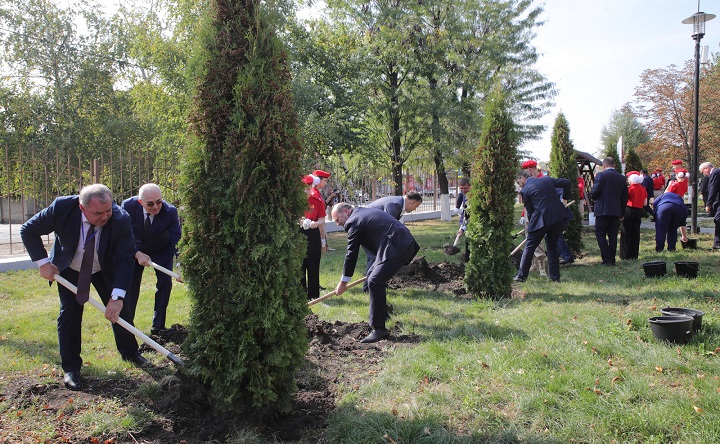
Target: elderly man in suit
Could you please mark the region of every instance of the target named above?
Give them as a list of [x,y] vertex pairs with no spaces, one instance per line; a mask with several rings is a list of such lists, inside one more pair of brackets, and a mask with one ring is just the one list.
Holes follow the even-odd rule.
[[613,158],[607,156],[603,161],[604,170],[596,175],[593,187],[591,191],[591,196],[594,201],[595,225],[595,232],[602,259],[602,265],[609,266],[615,266],[616,260],[618,233],[628,198],[627,180],[625,176],[615,170],[615,162]]
[[718,211],[720,208],[720,168],[715,168],[711,162],[704,162],[699,167],[700,172],[707,178],[707,184],[708,190],[706,203],[706,210],[710,215],[714,217],[714,224],[715,228],[714,235],[713,250],[720,250],[720,211]]
[[[552,281],[559,282],[560,278],[559,256],[558,241],[570,218],[570,214],[563,204],[571,194],[570,188],[571,182],[562,178],[558,179],[540,175],[534,162],[524,162],[523,169],[531,176],[527,178],[522,177],[518,183],[522,188],[521,192],[528,222],[526,242],[521,259],[519,269],[514,281],[523,282],[527,279],[535,251],[543,238],[545,238],[548,262],[548,276]],[[563,193],[561,201],[555,188],[561,188]]]
[[[105,185],[95,184],[83,188],[79,195],[58,197],[48,206],[23,224],[20,231],[23,242],[31,258],[38,265],[41,276],[52,282],[56,273],[78,286],[78,296],[59,284],[60,313],[57,322],[61,365],[65,373],[64,384],[71,390],[82,390],[83,384],[80,373],[83,361],[81,357],[81,326],[84,306],[91,281],[106,307],[105,317],[111,321],[117,348],[123,359],[142,366],[150,363],[140,355],[135,336],[117,324],[119,316],[126,320],[130,315],[128,307],[136,305],[128,291],[133,273],[134,240],[128,214],[113,202],[112,192]],[[55,232],[55,241],[49,259],[41,236]]]
[[[181,235],[181,231],[177,209],[163,200],[161,189],[155,183],[148,183],[141,187],[137,196],[122,201],[121,207],[130,215],[136,246],[135,257],[137,261],[134,271],[134,275],[130,291],[135,301],[139,299],[139,294],[144,268],[153,262],[167,269],[173,269],[173,261],[176,255],[176,247]],[[155,269],[156,281],[156,289],[151,330],[151,334],[160,334],[168,330],[166,326],[166,312],[172,289],[172,278],[161,271]],[[134,319],[135,307],[131,307],[131,311]]]
[[385,325],[387,312],[386,303],[386,283],[401,267],[411,261],[420,248],[405,226],[386,212],[362,207],[354,208],[345,202],[334,205],[331,214],[333,221],[344,228],[348,235],[348,245],[343,267],[343,275],[335,290],[337,295],[344,293],[355,269],[360,247],[375,252],[376,258],[373,268],[367,277],[370,299],[370,311],[369,322],[373,330],[367,337],[360,341],[364,343],[374,343],[390,335]]

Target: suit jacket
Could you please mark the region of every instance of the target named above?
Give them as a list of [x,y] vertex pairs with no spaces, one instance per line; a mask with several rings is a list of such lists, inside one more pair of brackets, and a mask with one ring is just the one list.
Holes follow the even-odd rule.
[[401,260],[408,264],[420,248],[409,231],[402,223],[386,212],[368,208],[356,207],[346,221],[344,228],[348,235],[348,245],[343,267],[343,276],[353,276],[360,248],[365,248],[375,253],[376,263],[394,259]]
[[654,202],[654,207],[656,211],[663,205],[675,205],[680,207],[686,210],[687,208],[682,197],[672,192],[665,192],[658,197]]
[[711,213],[715,213],[720,205],[720,168],[713,168],[710,173],[708,179],[708,193],[706,206],[711,208]]
[[[32,261],[37,261],[48,257],[41,236],[55,232],[55,240],[50,256],[51,261],[61,272],[69,266],[78,246],[81,227],[81,211],[79,207],[79,195],[58,197],[46,208],[42,210],[22,225],[20,235]],[[112,216],[101,230],[98,248],[98,258],[101,268],[101,272],[109,288],[118,288],[128,291],[132,279],[135,261],[134,254],[134,239],[128,214],[113,202],[112,209]]]
[[647,175],[643,175],[642,185],[645,189],[646,190],[648,199],[654,196],[654,183],[652,177],[651,177]]
[[132,223],[132,229],[134,234],[136,249],[151,256],[160,256],[166,258],[173,257],[176,253],[177,244],[181,236],[181,231],[177,209],[173,206],[164,201],[158,214],[153,217],[153,221],[147,239],[143,238],[144,228],[144,213],[142,205],[138,201],[138,197],[132,197],[122,202],[121,206],[130,216]]
[[388,196],[376,200],[367,205],[367,208],[377,208],[381,209],[394,217],[399,220],[402,216],[404,208],[404,196]]
[[569,180],[562,178],[557,179],[546,176],[537,178],[529,178],[521,191],[528,221],[528,232],[532,232],[547,226],[563,221],[567,222],[569,219],[568,211],[562,203],[555,188],[562,188],[564,200],[570,197],[570,187],[571,183]]
[[623,217],[628,198],[627,181],[626,177],[612,168],[609,168],[596,175],[593,187],[591,191],[591,196],[594,201],[594,212],[596,217],[600,216]]

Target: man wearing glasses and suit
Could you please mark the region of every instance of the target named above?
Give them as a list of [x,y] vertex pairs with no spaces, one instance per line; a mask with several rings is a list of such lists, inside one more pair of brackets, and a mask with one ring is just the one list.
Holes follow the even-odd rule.
[[[136,244],[135,267],[132,284],[129,291],[134,297],[134,301],[138,299],[144,268],[153,262],[167,269],[173,269],[173,261],[176,255],[176,247],[181,235],[181,231],[177,209],[163,200],[160,188],[155,183],[149,183],[142,186],[139,191],[138,196],[127,199],[120,205],[130,216]],[[155,270],[157,280],[151,334],[160,334],[168,330],[166,326],[166,311],[169,301],[172,288],[172,278],[159,270]],[[132,306],[133,316],[136,307]]]

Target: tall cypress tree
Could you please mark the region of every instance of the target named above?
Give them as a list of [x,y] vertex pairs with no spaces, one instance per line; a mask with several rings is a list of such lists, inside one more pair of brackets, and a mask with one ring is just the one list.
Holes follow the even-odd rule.
[[308,312],[306,297],[301,288],[301,263],[305,248],[297,223],[304,208],[300,163],[301,149],[296,136],[296,120],[290,94],[290,80],[286,57],[269,24],[268,6],[259,0],[211,0],[201,34],[202,42],[195,61],[194,72],[197,82],[190,122],[195,137],[185,156],[182,177],[184,227],[181,258],[189,292],[193,300],[190,333],[184,345],[190,360],[188,372],[209,385],[212,397],[221,410],[266,407],[272,410],[289,410],[291,394],[296,388],[295,373],[307,350],[308,341],[304,318]]
[[626,151],[624,162],[625,166],[625,172],[636,171],[640,172],[643,168],[642,161],[638,153],[634,148],[631,148]]
[[570,134],[569,125],[563,113],[559,113],[555,121],[551,138],[550,169],[551,176],[558,178],[564,178],[570,180],[571,184],[571,196],[567,201],[574,200],[576,203],[570,206],[573,217],[564,233],[564,237],[568,245],[574,254],[579,254],[583,247],[582,238],[582,219],[580,218],[579,207],[580,200],[579,193],[579,189],[577,185],[578,167],[574,146],[570,138]]
[[498,86],[488,98],[484,118],[480,143],[475,153],[472,168],[472,187],[469,196],[468,208],[470,216],[467,233],[470,250],[470,259],[466,266],[465,285],[473,295],[497,299],[509,296],[511,292],[511,283],[514,270],[509,255],[513,248],[511,231],[514,223],[515,181],[518,173],[517,156],[517,134],[503,95]]

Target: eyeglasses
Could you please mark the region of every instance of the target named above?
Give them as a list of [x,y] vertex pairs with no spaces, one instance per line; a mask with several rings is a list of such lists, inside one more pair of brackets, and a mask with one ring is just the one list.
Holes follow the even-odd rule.
[[161,206],[163,201],[163,199],[160,199],[156,201],[152,201],[144,202],[147,206],[152,208],[153,207],[156,205]]

